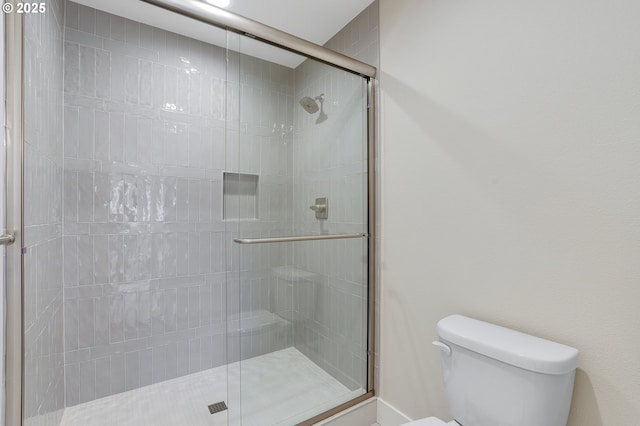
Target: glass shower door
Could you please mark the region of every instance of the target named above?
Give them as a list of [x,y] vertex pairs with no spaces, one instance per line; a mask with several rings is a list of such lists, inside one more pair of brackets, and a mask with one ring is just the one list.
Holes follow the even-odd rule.
[[232,106],[234,117],[227,122],[227,146],[234,161],[223,177],[225,221],[234,228],[233,273],[237,280],[237,295],[231,302],[237,325],[229,330],[229,346],[238,362],[236,370],[240,388],[241,424],[245,426],[292,425],[301,423],[367,392],[367,279],[368,251],[367,228],[367,86],[364,78],[302,56],[282,51],[278,61],[262,59],[254,53],[276,49],[253,39],[237,36],[240,54],[228,63],[237,77],[237,103]]
[[[226,251],[221,199],[221,174],[224,169],[226,48],[138,22],[71,2],[49,1],[46,14],[25,15],[24,54],[24,235],[23,239],[24,337],[24,425],[45,424],[68,426],[133,425],[228,425],[226,411],[215,413],[216,403],[228,401],[227,360]],[[169,11],[156,10],[164,22],[179,21],[180,17]],[[205,27],[211,39],[219,32],[225,41],[225,30]],[[73,40],[63,40],[63,34],[74,34]]]
[[24,227],[14,248],[19,260],[9,266],[21,281],[20,307],[23,323],[17,328],[25,344],[17,351],[23,367],[22,391],[14,392],[15,423],[58,424],[63,426],[138,425],[294,425],[367,393],[367,252],[367,84],[362,77],[260,42],[188,19],[177,26],[186,34],[176,33],[164,23],[181,21],[173,12],[156,10],[162,17],[153,25],[68,1],[54,0],[46,13],[24,16],[24,155],[23,210],[16,206]]

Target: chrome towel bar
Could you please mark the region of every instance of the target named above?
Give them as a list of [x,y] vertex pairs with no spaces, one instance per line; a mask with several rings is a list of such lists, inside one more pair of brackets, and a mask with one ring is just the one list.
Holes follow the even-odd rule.
[[369,235],[365,233],[356,233],[352,234],[341,234],[319,235],[303,236],[281,237],[257,238],[237,238],[233,241],[239,244],[259,244],[270,243],[293,242],[321,240],[349,239],[362,238],[368,238]]

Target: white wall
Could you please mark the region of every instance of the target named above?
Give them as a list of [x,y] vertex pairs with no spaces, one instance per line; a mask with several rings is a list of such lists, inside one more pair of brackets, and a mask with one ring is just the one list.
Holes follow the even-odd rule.
[[569,426],[634,425],[640,415],[640,317],[637,313],[640,302],[640,61],[638,52],[640,3],[630,0],[615,0],[608,2],[381,0],[381,61],[383,172],[382,355],[380,396],[413,418],[435,415],[448,418],[441,381],[438,353],[431,346],[438,318],[458,312],[572,345],[582,351]]

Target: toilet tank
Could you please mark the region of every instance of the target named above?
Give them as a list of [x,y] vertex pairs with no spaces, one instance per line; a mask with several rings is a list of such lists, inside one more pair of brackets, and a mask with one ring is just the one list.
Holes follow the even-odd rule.
[[438,333],[441,343],[433,342],[442,348],[442,366],[445,390],[451,414],[458,423],[465,426],[566,426],[571,403],[578,352],[574,348],[481,321],[459,315],[453,315],[438,321]]

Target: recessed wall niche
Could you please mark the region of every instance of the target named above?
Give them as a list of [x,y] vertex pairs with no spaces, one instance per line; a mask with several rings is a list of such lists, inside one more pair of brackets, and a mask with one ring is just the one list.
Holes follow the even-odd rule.
[[233,220],[246,219],[244,220],[258,219],[258,175],[223,172],[223,216],[224,220]]

